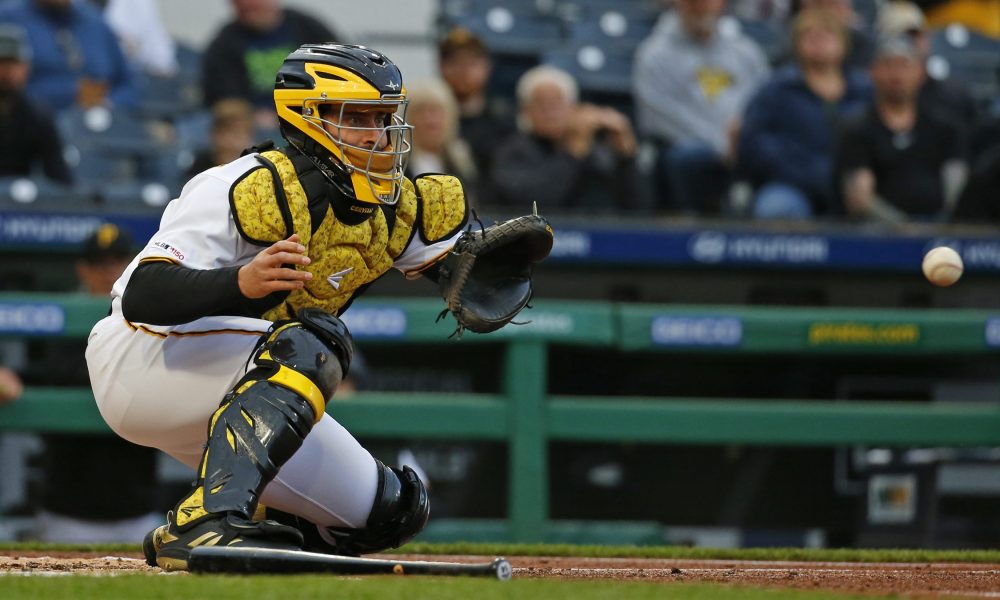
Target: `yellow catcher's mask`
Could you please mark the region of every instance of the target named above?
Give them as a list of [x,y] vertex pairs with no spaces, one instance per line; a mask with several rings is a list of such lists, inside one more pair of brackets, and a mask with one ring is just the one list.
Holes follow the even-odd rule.
[[384,55],[364,47],[329,44],[303,45],[288,56],[279,71],[275,84],[274,97],[282,133],[289,143],[318,163],[328,179],[350,199],[371,204],[395,204],[399,198],[405,165],[411,149],[412,127],[405,122],[406,94],[398,68]]

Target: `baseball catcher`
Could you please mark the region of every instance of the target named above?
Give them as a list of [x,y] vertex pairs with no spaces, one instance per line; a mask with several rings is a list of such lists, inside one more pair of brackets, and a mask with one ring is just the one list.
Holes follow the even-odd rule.
[[115,432],[132,442],[160,449],[197,470],[197,479],[160,526],[145,536],[144,551],[148,562],[170,570],[185,570],[191,549],[200,546],[246,546],[356,555],[400,546],[422,530],[429,516],[428,493],[414,470],[380,464],[325,409],[351,364],[354,342],[339,317],[368,285],[392,268],[437,282],[460,331],[490,332],[511,321],[532,297],[532,266],[549,255],[553,234],[547,222],[535,213],[489,227],[469,223],[469,209],[459,180],[444,174],[403,177],[412,131],[404,118],[408,99],[399,69],[383,54],[360,46],[303,45],[286,58],[277,76],[273,95],[286,147],[257,147],[235,160],[197,175],[165,209],[159,229],[114,286],[111,314],[94,326],[86,355],[100,413]]

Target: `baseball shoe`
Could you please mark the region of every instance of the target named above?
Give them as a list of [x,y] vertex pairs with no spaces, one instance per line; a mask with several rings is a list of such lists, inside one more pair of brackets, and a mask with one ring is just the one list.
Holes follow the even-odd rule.
[[168,513],[168,523],[152,530],[143,539],[143,550],[147,564],[169,571],[187,570],[187,561],[192,548],[200,546],[236,546],[277,549],[300,550],[303,544],[302,534],[296,529],[271,520],[251,521],[231,513],[203,520],[182,531],[174,523],[173,513]]

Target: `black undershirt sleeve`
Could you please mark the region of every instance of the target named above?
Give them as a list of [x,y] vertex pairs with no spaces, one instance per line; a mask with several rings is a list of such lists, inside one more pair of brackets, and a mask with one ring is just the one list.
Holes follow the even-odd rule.
[[288,293],[272,294],[259,300],[250,300],[241,294],[238,283],[238,266],[204,270],[187,268],[173,263],[159,261],[140,264],[132,274],[122,299],[123,315],[127,321],[158,325],[176,325],[186,323],[205,316],[220,315],[246,316],[258,318],[267,310],[281,302]]

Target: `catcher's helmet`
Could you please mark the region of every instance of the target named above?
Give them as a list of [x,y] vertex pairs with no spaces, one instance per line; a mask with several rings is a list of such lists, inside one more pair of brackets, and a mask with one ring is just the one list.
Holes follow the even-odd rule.
[[[306,44],[287,56],[276,77],[274,99],[283,137],[293,146],[314,160],[332,183],[349,199],[371,204],[395,204],[399,197],[405,164],[410,152],[412,127],[405,122],[406,93],[398,67],[382,53],[360,46],[331,44]],[[360,135],[367,136],[367,143],[351,142],[344,137],[356,138]]]

